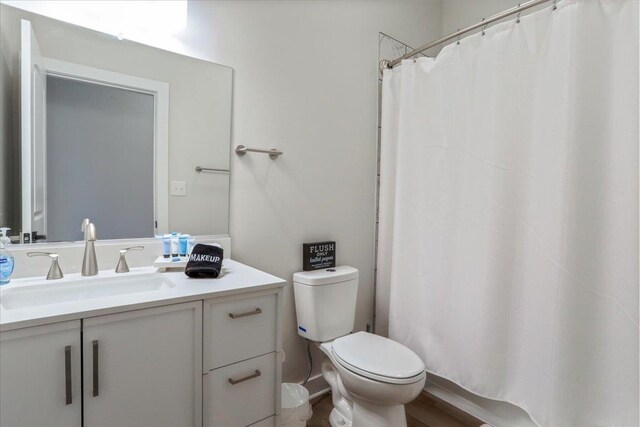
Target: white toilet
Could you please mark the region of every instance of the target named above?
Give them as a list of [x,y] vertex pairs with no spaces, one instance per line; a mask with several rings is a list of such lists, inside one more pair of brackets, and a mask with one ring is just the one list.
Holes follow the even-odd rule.
[[333,409],[330,416],[330,422],[333,427],[406,427],[406,419],[404,405],[416,398],[423,388],[426,380],[425,365],[413,351],[390,339],[364,332],[351,334],[354,324],[358,282],[358,270],[347,265],[328,269],[295,273],[293,277],[298,329],[300,335],[318,344],[320,348],[329,358],[322,363],[322,375],[332,388]]

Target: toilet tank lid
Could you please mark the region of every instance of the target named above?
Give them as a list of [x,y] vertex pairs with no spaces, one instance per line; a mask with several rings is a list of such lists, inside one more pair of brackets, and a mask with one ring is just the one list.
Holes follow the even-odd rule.
[[338,266],[332,268],[310,271],[306,271],[294,273],[293,278],[293,282],[309,285],[324,285],[333,284],[358,279],[359,273],[356,268],[349,266]]

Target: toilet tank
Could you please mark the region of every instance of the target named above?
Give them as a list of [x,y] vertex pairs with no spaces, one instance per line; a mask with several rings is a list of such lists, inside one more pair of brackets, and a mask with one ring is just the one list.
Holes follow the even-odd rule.
[[352,332],[354,326],[359,272],[356,268],[348,266],[340,266],[327,269],[294,273],[293,278],[296,311],[299,335],[316,342],[322,342],[329,341]]

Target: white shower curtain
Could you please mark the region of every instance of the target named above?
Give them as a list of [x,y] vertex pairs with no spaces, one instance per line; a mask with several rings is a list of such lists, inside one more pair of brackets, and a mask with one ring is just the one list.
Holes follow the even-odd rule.
[[493,27],[444,48],[437,57],[403,61],[399,67],[385,71],[383,89],[381,179],[377,306],[378,328],[384,333],[388,316],[389,336],[415,350],[425,360],[428,371],[446,378],[479,395],[511,402],[524,408],[540,426],[638,426],[638,234],[638,2],[634,0],[564,0],[539,12]]

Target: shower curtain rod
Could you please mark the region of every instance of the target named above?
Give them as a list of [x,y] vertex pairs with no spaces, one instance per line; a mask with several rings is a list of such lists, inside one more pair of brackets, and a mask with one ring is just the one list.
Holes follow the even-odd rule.
[[450,34],[430,43],[424,45],[414,50],[395,60],[383,60],[381,64],[382,69],[386,68],[391,69],[402,62],[402,60],[410,58],[428,49],[458,37],[465,33],[477,29],[504,18],[544,3],[551,1],[553,1],[555,11],[557,0],[531,0],[526,2],[522,3],[515,7],[511,8],[489,17],[476,24]]

